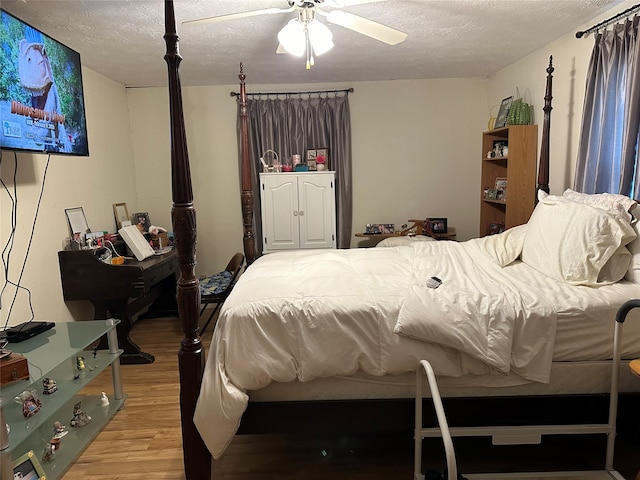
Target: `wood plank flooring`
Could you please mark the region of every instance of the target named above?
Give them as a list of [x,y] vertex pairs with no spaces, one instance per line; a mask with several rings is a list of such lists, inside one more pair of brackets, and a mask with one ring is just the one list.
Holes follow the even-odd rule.
[[[121,367],[126,400],[124,409],[118,413],[65,474],[62,480],[140,480],[146,478],[161,480],[184,480],[180,426],[177,354],[181,332],[179,321],[173,318],[139,320],[133,327],[132,337],[142,349],[155,355],[157,361],[148,365],[125,365]],[[390,434],[310,437],[275,435],[244,435],[236,437],[222,458],[214,463],[215,480],[317,480],[366,480],[413,479],[413,442],[410,436]],[[569,437],[564,436],[545,439],[542,445],[491,447],[489,439],[454,439],[460,472],[504,471],[603,468],[605,447],[604,439],[599,436]],[[623,432],[618,435],[614,467],[628,480],[632,480],[640,467],[640,432]],[[437,439],[427,439],[424,444],[425,467],[441,471],[445,468],[441,444]],[[105,372],[86,389],[86,393],[99,395],[101,391],[112,392],[110,370]],[[204,337],[206,347],[211,335],[211,325]],[[634,417],[632,423],[639,423]]]

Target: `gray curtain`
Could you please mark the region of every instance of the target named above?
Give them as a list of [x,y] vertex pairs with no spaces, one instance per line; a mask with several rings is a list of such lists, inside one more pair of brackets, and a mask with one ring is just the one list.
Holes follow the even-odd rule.
[[640,17],[636,16],[595,36],[595,43],[588,70],[582,124],[574,186],[575,190],[586,193],[617,193],[640,198],[640,183],[638,173],[638,143],[640,131],[640,42],[638,36]]
[[[262,169],[259,159],[267,149],[275,150],[280,161],[299,153],[304,162],[306,149],[328,148],[329,169],[335,171],[336,189],[337,248],[349,248],[351,239],[352,205],[351,129],[348,91],[336,93],[328,92],[306,94],[255,94],[248,97],[247,107],[249,130],[249,152],[252,163],[252,178],[254,197],[254,228],[257,253],[262,251],[261,238],[262,240],[259,182],[259,173]],[[238,122],[238,139],[240,139],[240,123]]]

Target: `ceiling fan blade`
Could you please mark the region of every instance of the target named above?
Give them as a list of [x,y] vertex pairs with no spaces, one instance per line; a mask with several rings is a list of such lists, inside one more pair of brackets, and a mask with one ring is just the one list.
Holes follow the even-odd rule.
[[294,11],[296,7],[294,6],[285,9],[275,8],[268,8],[231,14],[215,16],[181,22],[183,25],[190,24],[192,25],[208,23],[220,21],[224,21],[233,19],[242,18],[267,14],[274,14],[285,13]]
[[336,8],[340,8],[372,3],[376,3],[381,2],[387,0],[324,0],[323,8],[325,6]]
[[327,13],[317,10],[317,12],[325,16],[329,22],[352,30],[391,45],[395,45],[402,42],[407,38],[407,34],[401,31],[371,20],[340,10],[334,10]]

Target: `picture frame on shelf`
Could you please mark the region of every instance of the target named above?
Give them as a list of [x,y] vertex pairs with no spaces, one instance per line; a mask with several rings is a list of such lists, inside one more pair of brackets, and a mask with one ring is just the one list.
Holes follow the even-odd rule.
[[46,480],[47,478],[44,470],[34,452],[31,450],[17,459],[13,462],[13,472],[14,478],[16,478]]
[[427,218],[425,222],[428,230],[434,233],[448,233],[447,218]]
[[513,96],[505,97],[501,102],[500,107],[494,125],[494,129],[506,127],[509,110],[513,101]]
[[117,229],[118,230],[125,226],[131,225],[131,222],[126,203],[116,203],[112,205],[113,207],[114,215],[116,223]]
[[504,223],[498,222],[489,222],[487,228],[486,235],[491,235],[501,233],[505,231],[505,227]]
[[131,224],[136,225],[138,229],[142,233],[148,233],[150,228],[151,224],[148,212],[139,212],[131,215]]
[[507,197],[507,178],[505,177],[497,177],[496,180],[495,184],[495,188],[497,192],[496,197],[496,199],[504,201],[506,201]]
[[395,234],[395,224],[366,224],[365,233],[369,235],[391,234]]

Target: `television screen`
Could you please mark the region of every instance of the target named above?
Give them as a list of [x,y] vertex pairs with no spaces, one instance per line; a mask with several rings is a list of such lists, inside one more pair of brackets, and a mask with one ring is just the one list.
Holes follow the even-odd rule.
[[19,150],[88,156],[88,144],[80,57],[78,53],[1,9],[0,11],[0,70],[2,74],[0,82],[0,120],[2,124],[2,133],[0,137],[0,149]]

